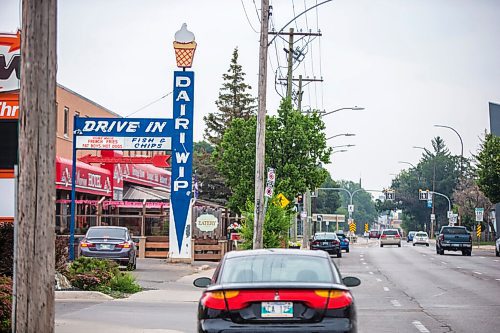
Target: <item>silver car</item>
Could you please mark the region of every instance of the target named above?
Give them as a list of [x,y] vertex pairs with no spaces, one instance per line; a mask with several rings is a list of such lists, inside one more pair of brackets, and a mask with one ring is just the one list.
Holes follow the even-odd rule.
[[496,241],[495,250],[497,258],[498,257],[500,257],[500,236]]
[[101,226],[99,227],[90,227],[79,245],[80,253],[81,256],[112,260],[117,262],[121,265],[126,266],[128,270],[136,270],[136,254],[137,252],[135,244],[131,238],[127,228],[123,227],[107,226]]
[[385,229],[384,231],[383,229],[379,239],[380,247],[382,247],[385,245],[398,245],[398,247],[401,247],[401,236],[398,229]]

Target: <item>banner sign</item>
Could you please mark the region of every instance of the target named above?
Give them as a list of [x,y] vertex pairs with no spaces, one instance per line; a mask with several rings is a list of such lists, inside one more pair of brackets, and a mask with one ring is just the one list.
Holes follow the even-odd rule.
[[95,118],[77,117],[75,120],[75,127],[76,149],[99,150],[111,149],[124,150],[171,150],[171,134],[170,132],[172,127],[170,119],[145,119],[139,118],[133,119],[105,118]]
[[172,159],[171,190],[170,229],[170,258],[191,258],[191,219],[192,163],[193,137],[194,84],[194,72],[188,71],[174,71],[174,78],[173,101],[173,115],[174,125],[172,137]]

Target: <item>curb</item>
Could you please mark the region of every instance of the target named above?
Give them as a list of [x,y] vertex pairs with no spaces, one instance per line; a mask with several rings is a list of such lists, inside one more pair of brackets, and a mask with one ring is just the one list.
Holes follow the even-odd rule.
[[102,301],[113,300],[114,298],[110,296],[100,292],[94,291],[55,291],[55,300],[87,300]]

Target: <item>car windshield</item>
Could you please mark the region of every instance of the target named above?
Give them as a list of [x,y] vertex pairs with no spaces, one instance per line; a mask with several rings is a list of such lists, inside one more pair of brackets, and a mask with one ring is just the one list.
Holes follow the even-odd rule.
[[397,230],[384,230],[383,233],[385,235],[397,235],[399,234]]
[[416,233],[415,237],[416,236],[419,237],[427,237],[428,236],[427,233],[422,233],[424,232],[420,233]]
[[465,228],[461,228],[445,227],[442,231],[443,234],[466,234],[468,233],[466,229]]
[[317,240],[335,239],[337,239],[337,235],[334,233],[317,233],[314,238]]
[[261,255],[238,257],[227,259],[221,272],[219,283],[241,283],[264,282],[307,282],[340,283],[340,278],[338,273],[332,270],[332,266],[325,257],[302,255]]
[[125,239],[125,231],[124,229],[116,228],[90,228],[87,233],[87,238],[99,238],[118,239]]

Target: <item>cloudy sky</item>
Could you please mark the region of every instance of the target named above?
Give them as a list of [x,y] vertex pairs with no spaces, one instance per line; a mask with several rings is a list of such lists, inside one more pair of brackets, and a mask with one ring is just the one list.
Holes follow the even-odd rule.
[[[336,137],[328,142],[332,145],[356,144],[348,152],[333,154],[331,164],[326,167],[335,179],[362,180],[366,189],[381,189],[388,186],[393,175],[406,166],[397,161],[418,162],[421,152],[411,146],[430,146],[431,139],[438,134],[444,138],[452,153],[460,154],[460,140],[451,130],[435,128],[433,123],[453,126],[463,136],[465,156],[476,153],[482,133],[489,127],[488,102],[500,103],[500,0],[334,0],[308,12],[286,28],[323,33],[323,37],[298,39],[294,46],[306,54],[302,62],[295,63],[294,77],[323,78],[323,83],[311,83],[304,90],[303,108],[330,110],[346,107],[361,106],[365,111],[340,111],[325,117],[327,137],[346,132],[355,133],[356,137]],[[137,117],[167,117],[171,115],[172,97],[160,98],[171,91],[175,62],[172,44],[174,34],[185,21],[195,34],[198,45],[193,69],[196,73],[195,100],[195,141],[201,140],[204,126],[203,116],[214,111],[223,72],[227,70],[233,48],[239,47],[240,61],[256,96],[257,87],[259,34],[253,31],[261,29],[257,12],[260,7],[260,0],[105,0],[65,0],[58,3],[58,82],[125,117],[156,100],[160,100],[133,115]],[[285,40],[278,38],[269,48],[268,69],[268,113],[275,112],[285,88],[275,84],[275,71],[285,76]],[[272,7],[272,26],[279,30],[298,13],[324,0],[270,0]],[[14,32],[20,24],[19,0],[1,0],[0,32]]]

